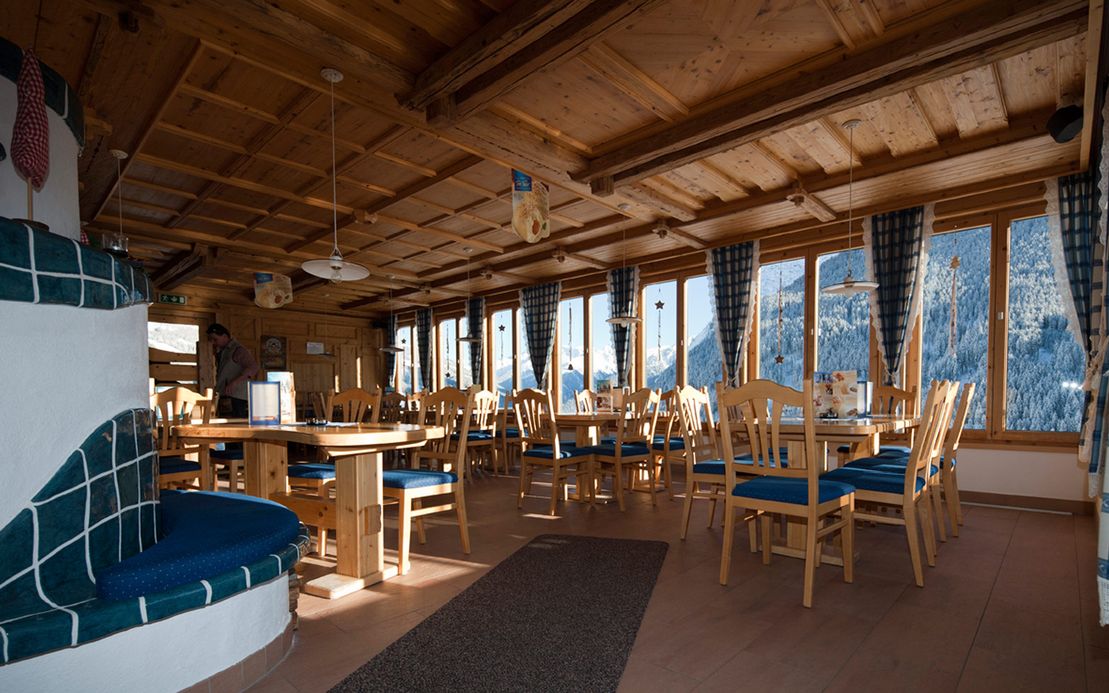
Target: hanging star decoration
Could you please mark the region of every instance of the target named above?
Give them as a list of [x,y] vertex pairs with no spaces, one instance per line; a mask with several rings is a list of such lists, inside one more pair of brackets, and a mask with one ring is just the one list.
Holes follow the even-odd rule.
[[664,309],[665,303],[661,300],[660,300],[655,303],[655,308],[660,311]]

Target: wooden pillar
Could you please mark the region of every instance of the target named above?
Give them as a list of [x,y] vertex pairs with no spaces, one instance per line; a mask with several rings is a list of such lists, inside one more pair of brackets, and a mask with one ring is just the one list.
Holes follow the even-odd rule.
[[812,379],[816,368],[816,345],[818,285],[816,267],[816,254],[809,250],[804,259],[805,292],[804,299],[804,338],[803,342],[804,354],[804,362],[803,379]]
[[591,305],[590,296],[586,295],[583,299],[583,362],[582,366],[583,370],[583,388],[593,390],[593,384],[592,341],[591,310]]
[[687,351],[687,325],[686,280],[680,276],[676,281],[676,347],[675,382],[678,387],[683,387],[688,384],[687,367],[688,356]]
[[260,498],[268,499],[273,493],[282,493],[286,490],[287,478],[287,448],[285,442],[273,442],[254,440],[248,440],[243,442],[244,452],[245,490],[246,494]]

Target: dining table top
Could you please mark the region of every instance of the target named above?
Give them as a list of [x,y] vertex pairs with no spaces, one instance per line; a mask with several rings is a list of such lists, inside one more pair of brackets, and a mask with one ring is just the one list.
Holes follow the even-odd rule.
[[445,433],[444,427],[399,423],[331,423],[323,425],[308,425],[302,422],[278,425],[252,425],[244,421],[219,422],[182,424],[175,427],[175,433],[180,439],[188,441],[215,440],[246,440],[291,442],[328,447],[379,447],[409,446],[444,437]]
[[[814,427],[817,435],[837,435],[858,436],[898,432],[914,428],[920,425],[920,417],[909,417],[897,415],[872,415],[864,417],[838,418],[814,418]],[[780,424],[783,432],[801,434],[805,423],[803,417],[782,417]]]

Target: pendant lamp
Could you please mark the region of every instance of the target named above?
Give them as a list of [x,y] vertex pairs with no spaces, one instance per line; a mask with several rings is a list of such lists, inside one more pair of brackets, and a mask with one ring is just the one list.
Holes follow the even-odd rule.
[[[470,309],[470,301],[472,298],[472,294],[470,290],[470,259],[467,260],[466,284],[467,290],[466,307],[467,319],[465,320],[466,324],[467,336],[460,337],[458,341],[462,343],[471,344],[480,344],[482,340],[480,336],[469,334],[470,324],[468,313]],[[474,250],[470,247],[464,247],[463,250],[468,254]]]
[[332,172],[333,221],[333,249],[329,258],[308,260],[302,263],[302,269],[309,274],[326,279],[333,283],[362,280],[369,276],[369,270],[362,265],[345,261],[339,249],[337,238],[337,183],[335,133],[334,85],[343,79],[342,73],[332,68],[324,68],[321,72],[321,76],[330,83],[331,111],[330,109]]
[[[629,327],[636,325],[640,322],[640,318],[636,315],[632,314],[628,315],[621,315],[617,314],[610,317],[606,320],[607,323],[620,326]],[[627,254],[626,239],[626,226],[622,231],[622,262],[621,269],[626,272],[626,258]]]
[[876,282],[865,280],[856,280],[852,274],[850,249],[853,230],[853,170],[854,160],[853,137],[854,130],[862,123],[857,119],[852,119],[843,123],[843,127],[849,132],[849,196],[847,268],[845,277],[841,282],[824,287],[823,291],[828,294],[846,296],[869,292],[874,290],[879,286]]
[[[378,349],[385,353],[397,354],[404,351],[404,347],[397,346],[395,343],[382,346]],[[391,299],[391,287],[387,294],[387,302],[389,303],[390,319],[388,324],[395,325],[394,314],[394,305]],[[389,279],[394,278],[390,274]]]
[[128,157],[128,153],[118,149],[111,149],[110,153],[116,161],[117,173],[116,191],[118,196],[117,203],[118,231],[105,234],[103,240],[103,248],[106,252],[122,259],[126,259],[128,255],[128,237],[124,235],[123,226],[122,169],[121,170],[122,161]]

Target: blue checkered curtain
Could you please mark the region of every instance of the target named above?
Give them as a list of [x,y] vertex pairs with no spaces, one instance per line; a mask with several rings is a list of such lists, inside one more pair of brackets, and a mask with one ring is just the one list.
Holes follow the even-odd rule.
[[1089,495],[1094,499],[1098,511],[1097,576],[1101,626],[1109,625],[1109,478],[1106,474],[1109,439],[1104,433],[1109,427],[1109,409],[1106,405],[1109,392],[1109,371],[1106,367],[1107,318],[1109,314],[1109,293],[1102,290],[1105,278],[1109,273],[1109,258],[1105,250],[1109,198],[1109,99],[1105,99],[1101,115],[1102,125],[1101,142],[1098,154],[1098,211],[1096,241],[1092,263],[1092,287],[1091,306],[1100,306],[1100,313],[1091,312],[1090,331],[1094,347],[1087,363],[1087,379],[1094,387],[1091,396],[1096,403],[1091,417],[1093,425],[1083,429],[1083,440],[1080,449],[1080,465],[1083,452],[1088,451]]
[[713,289],[713,309],[717,336],[725,372],[725,382],[732,386],[738,386],[743,355],[751,323],[758,264],[758,241],[753,241],[707,250],[707,267]]
[[433,313],[431,308],[424,308],[416,310],[416,337],[418,348],[418,355],[420,370],[420,376],[423,390],[427,391],[432,388],[431,347],[431,327],[433,323]]
[[[389,351],[384,352],[384,372],[383,389],[387,391],[393,389],[395,381],[396,359],[396,354]],[[396,316],[391,314],[386,320],[384,343],[385,347],[392,347],[396,346],[396,339],[397,325]]]
[[[639,276],[638,266],[634,266],[611,270],[608,275],[608,291],[611,316],[638,316]],[[630,381],[631,351],[634,340],[634,326],[611,324],[616,364],[617,386],[622,387],[628,386]]]
[[528,350],[536,380],[541,389],[546,389],[548,384],[549,367],[555,335],[558,308],[561,292],[561,282],[554,282],[520,289],[520,298],[526,333]]
[[878,338],[878,347],[885,366],[886,384],[898,383],[906,343],[912,326],[920,310],[928,242],[931,232],[933,213],[929,204],[872,216],[864,219],[864,246],[867,263],[879,287],[870,295],[871,315],[875,321]]
[[485,297],[473,297],[466,302],[466,318],[469,337],[477,337],[482,341],[475,343],[470,343],[470,363],[472,383],[484,386],[484,379],[482,375],[482,363],[484,335]]

